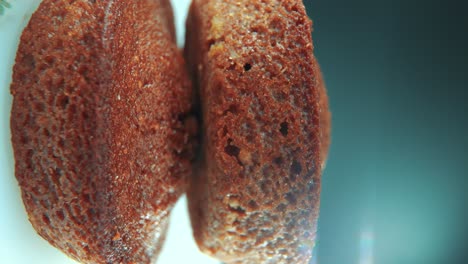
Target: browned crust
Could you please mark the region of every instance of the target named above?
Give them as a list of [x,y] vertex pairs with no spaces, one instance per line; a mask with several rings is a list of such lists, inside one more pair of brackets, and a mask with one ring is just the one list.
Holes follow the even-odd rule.
[[316,80],[317,82],[317,86],[319,90],[320,124],[321,149],[322,170],[324,169],[326,164],[327,159],[331,142],[331,113],[329,109],[329,102],[326,87],[324,82],[323,75],[318,62],[314,58],[314,64],[316,68],[317,76]]
[[165,233],[169,211],[180,194],[185,191],[186,179],[191,170],[191,135],[185,129],[191,107],[191,89],[184,71],[183,61],[175,45],[173,23],[168,0],[127,1],[45,0],[32,17],[22,36],[16,60],[11,91],[14,97],[11,120],[12,139],[16,163],[16,174],[31,223],[40,235],[73,258],[84,263],[149,263],[156,260]]
[[326,110],[324,90],[320,90],[320,74],[314,58],[311,34],[311,22],[307,17],[302,1],[258,0],[223,1],[219,0],[195,0],[191,7],[187,25],[187,39],[185,53],[195,81],[199,87],[202,112],[204,143],[198,171],[192,179],[188,194],[190,212],[195,238],[201,250],[227,263],[308,263],[314,243],[319,206],[322,159],[326,151],[321,146],[321,140],[328,137],[321,134],[329,129],[321,127],[330,123],[320,120]]

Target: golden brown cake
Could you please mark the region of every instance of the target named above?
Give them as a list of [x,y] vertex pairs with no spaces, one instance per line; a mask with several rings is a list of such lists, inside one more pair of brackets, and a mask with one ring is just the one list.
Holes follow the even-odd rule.
[[11,92],[14,97],[11,119],[12,140],[14,149],[16,174],[30,221],[38,233],[50,243],[81,263],[154,263],[165,235],[169,212],[176,200],[185,190],[193,156],[191,140],[195,129],[190,113],[192,106],[192,90],[184,70],[184,62],[175,44],[172,11],[168,0],[117,1],[105,0],[44,0],[34,14],[22,35],[14,69]]
[[329,136],[329,118],[327,97],[318,66],[315,61],[311,33],[311,24],[301,0],[193,0],[188,20],[185,54],[198,90],[201,106],[203,146],[197,172],[192,178],[188,193],[190,214],[196,240],[201,250],[227,263],[259,264],[264,263],[308,263],[314,243],[319,206],[322,164],[327,152]]

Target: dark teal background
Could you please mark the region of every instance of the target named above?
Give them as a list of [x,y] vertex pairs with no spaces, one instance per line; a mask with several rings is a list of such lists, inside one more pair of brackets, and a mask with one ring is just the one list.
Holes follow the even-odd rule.
[[[305,0],[308,11],[314,22],[313,36],[316,54],[322,67],[328,89],[333,117],[333,138],[328,165],[323,176],[322,199],[316,262],[322,264],[369,264],[360,260],[364,249],[372,250],[375,264],[449,264],[466,263],[463,250],[468,249],[467,237],[468,179],[468,128],[467,124],[468,54],[468,10],[463,1],[407,0],[380,1],[362,0]],[[366,239],[362,245],[363,231]]]

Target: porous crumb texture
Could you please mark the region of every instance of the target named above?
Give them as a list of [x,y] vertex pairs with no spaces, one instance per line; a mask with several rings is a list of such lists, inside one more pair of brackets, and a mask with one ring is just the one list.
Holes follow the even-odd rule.
[[22,36],[15,64],[11,92],[14,97],[11,119],[12,139],[16,164],[16,174],[30,221],[38,233],[53,245],[82,263],[154,263],[165,235],[169,212],[178,197],[185,191],[193,157],[192,142],[195,128],[190,113],[192,106],[192,93],[182,57],[175,45],[172,11],[168,0],[117,1],[105,0],[44,0],[32,17]]
[[187,37],[185,54],[200,95],[202,112],[203,154],[188,191],[190,214],[196,240],[201,250],[227,263],[251,264],[268,263],[308,263],[314,243],[319,206],[322,162],[327,151],[321,147],[321,139],[329,139],[328,121],[319,118],[329,118],[325,88],[319,88],[320,71],[313,55],[311,32],[311,23],[300,0],[195,0],[191,7],[187,25]]

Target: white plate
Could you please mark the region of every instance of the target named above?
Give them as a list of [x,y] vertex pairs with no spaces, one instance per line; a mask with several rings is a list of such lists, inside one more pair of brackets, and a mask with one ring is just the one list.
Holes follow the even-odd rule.
[[[20,35],[30,16],[40,1],[34,0],[9,0],[13,8],[6,9],[4,15],[0,16],[0,264],[67,264],[76,263],[58,250],[51,246],[43,239],[37,235],[29,222],[21,200],[19,189],[14,174],[14,163],[11,146],[9,121],[12,97],[9,92],[9,85],[11,81],[12,68]],[[177,204],[173,211],[167,238],[157,264],[192,263],[210,264],[219,263],[199,252],[193,239],[187,212],[186,200],[184,196]],[[183,46],[185,20],[190,0],[172,0],[176,21],[178,44]]]

